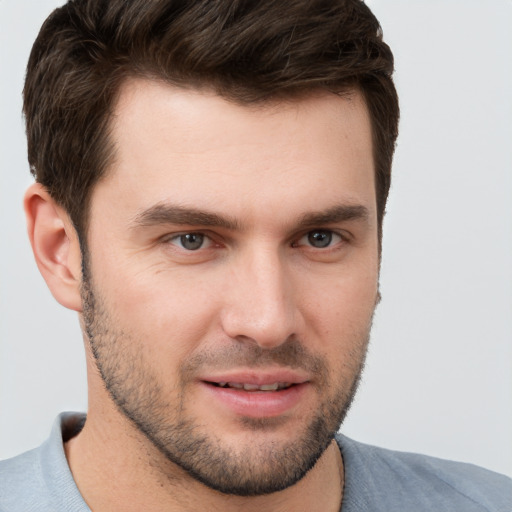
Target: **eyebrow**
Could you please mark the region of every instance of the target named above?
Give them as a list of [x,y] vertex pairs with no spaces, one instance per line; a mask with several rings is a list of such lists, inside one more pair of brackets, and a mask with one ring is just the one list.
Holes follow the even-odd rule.
[[324,211],[308,213],[302,216],[299,222],[299,227],[310,227],[355,220],[366,221],[369,219],[369,212],[368,208],[362,205],[357,205],[344,204],[335,206]]
[[[166,224],[187,225],[222,228],[233,231],[241,230],[242,226],[236,219],[203,210],[176,205],[159,203],[137,214],[133,223],[134,228]],[[356,220],[366,221],[369,217],[369,211],[364,205],[341,204],[323,211],[306,213],[300,219],[296,228],[303,228]]]
[[188,225],[196,225],[208,227],[219,227],[234,231],[240,229],[240,224],[234,219],[211,212],[177,205],[161,204],[157,204],[137,214],[133,223],[135,227],[145,227],[155,225],[167,224]]

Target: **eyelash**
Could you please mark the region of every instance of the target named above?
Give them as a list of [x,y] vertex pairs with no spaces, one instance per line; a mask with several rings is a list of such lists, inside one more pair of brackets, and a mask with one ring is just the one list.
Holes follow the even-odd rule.
[[[292,243],[292,247],[300,247],[300,241],[307,238],[310,243],[312,235],[316,234],[327,235],[328,239],[327,245],[323,247],[316,247],[310,244],[303,244],[312,249],[325,250],[331,249],[340,243],[346,242],[348,241],[348,237],[336,231],[328,229],[313,229],[301,236],[297,242]],[[331,243],[333,238],[337,238],[339,240],[335,243]]]
[[[308,247],[314,250],[328,250],[341,243],[347,242],[348,238],[346,235],[330,229],[313,229],[303,234],[295,241],[291,243],[291,247],[296,248],[303,246]],[[193,252],[210,248],[215,242],[211,236],[203,232],[190,231],[176,234],[166,238],[164,242],[172,244],[187,252]],[[300,242],[307,237],[309,242],[311,242],[311,236],[320,234],[328,237],[327,245],[320,247],[316,247],[310,244],[301,244]],[[184,237],[198,237],[202,237],[201,243],[197,248],[193,249],[184,247]],[[208,240],[208,245],[204,248],[204,242]],[[338,239],[336,243],[332,243],[333,238]],[[323,242],[320,238],[319,242]]]
[[[198,250],[203,249],[209,248],[209,246],[215,243],[211,236],[210,236],[202,232],[189,231],[191,232],[186,232],[173,235],[165,239],[164,242],[173,244],[177,246],[181,249],[188,252],[194,252]],[[208,241],[208,247],[203,247],[203,243],[195,249],[188,249],[183,246],[183,238],[188,236],[197,236],[202,237],[203,241]],[[180,243],[172,243],[177,241]]]

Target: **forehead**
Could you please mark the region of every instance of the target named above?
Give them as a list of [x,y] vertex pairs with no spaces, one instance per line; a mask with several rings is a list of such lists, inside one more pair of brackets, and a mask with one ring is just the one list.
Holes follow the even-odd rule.
[[301,203],[313,210],[325,207],[321,202],[364,202],[372,210],[375,197],[370,118],[362,96],[356,92],[343,96],[321,91],[299,99],[252,105],[241,105],[227,100],[210,91],[180,89],[161,82],[135,79],[125,83],[121,89],[113,121],[111,134],[116,152],[113,167],[93,194],[93,199],[110,194],[114,202],[129,201],[133,208],[143,209],[165,201],[209,209],[236,208],[254,214],[268,208],[284,207],[295,208]]

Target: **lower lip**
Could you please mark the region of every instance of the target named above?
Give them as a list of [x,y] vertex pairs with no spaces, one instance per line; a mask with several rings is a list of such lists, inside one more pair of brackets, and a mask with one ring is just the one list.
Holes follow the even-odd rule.
[[296,384],[286,389],[274,392],[270,391],[248,391],[231,388],[223,388],[206,382],[202,382],[203,388],[217,401],[226,406],[235,414],[251,418],[274,417],[279,416],[291,410],[299,403],[305,392],[308,385],[307,383]]

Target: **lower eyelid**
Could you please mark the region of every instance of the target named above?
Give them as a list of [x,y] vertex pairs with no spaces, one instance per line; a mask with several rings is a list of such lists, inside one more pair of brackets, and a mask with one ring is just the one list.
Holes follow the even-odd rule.
[[[202,249],[207,249],[211,247],[214,243],[211,237],[206,234],[199,232],[189,231],[191,232],[186,232],[178,233],[164,238],[161,240],[165,243],[171,244],[185,251],[189,252],[193,252],[198,251]],[[180,238],[188,234],[203,235],[203,244],[197,250],[189,249],[185,248],[180,241]]]
[[[319,250],[326,250],[334,247],[340,243],[347,242],[349,238],[338,232],[332,230],[326,229],[320,229],[316,230],[311,230],[306,233],[299,238],[292,246],[298,247],[303,246]],[[329,245],[325,247],[315,247],[307,242],[301,244],[302,239],[307,240],[307,238],[310,234],[316,232],[314,231],[330,233],[333,239]]]
[[[327,229],[323,230],[320,229],[316,230],[311,230],[304,234],[294,242],[291,243],[292,247],[305,247],[317,250],[327,250],[333,248],[341,243],[345,243],[349,241],[349,236],[343,234],[332,230]],[[178,233],[166,236],[161,238],[161,242],[165,244],[170,244],[186,252],[194,253],[201,250],[205,250],[217,245],[216,241],[206,233],[193,231],[186,231],[184,232]],[[307,238],[313,231],[322,231],[330,233],[333,238],[328,246],[324,247],[316,247],[307,242]],[[197,249],[188,249],[182,246],[180,239],[183,236],[189,234],[203,235],[203,245]],[[304,243],[300,242],[304,239]]]

